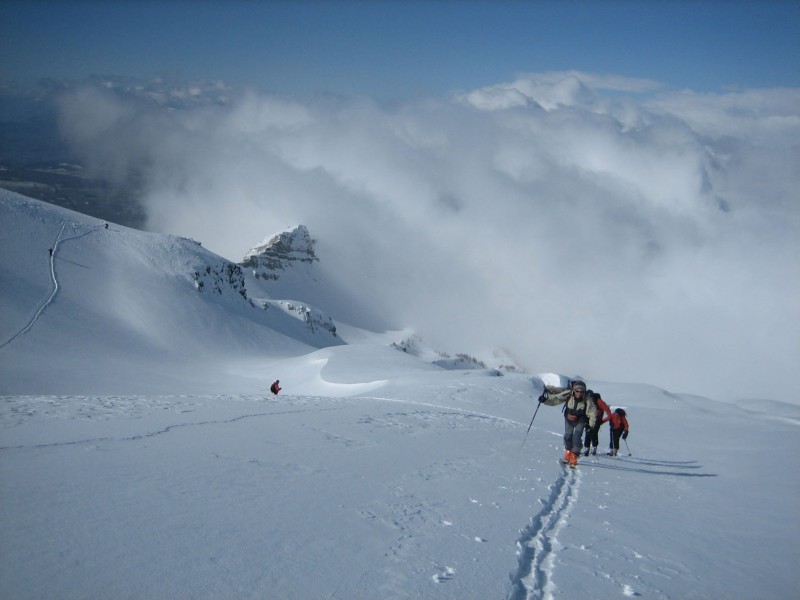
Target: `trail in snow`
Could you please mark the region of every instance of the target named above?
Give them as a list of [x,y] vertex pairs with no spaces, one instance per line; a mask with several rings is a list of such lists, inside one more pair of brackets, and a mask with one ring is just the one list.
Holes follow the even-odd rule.
[[519,560],[516,572],[511,575],[513,589],[507,600],[552,600],[556,586],[553,582],[556,554],[560,546],[557,536],[564,525],[579,494],[581,475],[580,470],[564,469],[563,473],[551,487],[551,493],[542,510],[523,531],[517,542]]
[[190,427],[202,427],[211,425],[228,424],[234,423],[248,419],[289,415],[307,412],[320,412],[341,410],[342,407],[315,408],[301,408],[244,414],[230,419],[175,423],[158,429],[128,436],[116,437],[83,438],[70,441],[66,441],[37,444],[28,444],[4,446],[0,446],[0,451],[27,449],[35,448],[35,449],[92,444],[105,441],[136,441],[170,433],[178,429]]
[[[513,589],[507,600],[553,600],[556,587],[553,582],[556,554],[560,546],[558,535],[568,519],[573,506],[579,495],[581,476],[580,470],[566,469],[550,487],[551,492],[542,510],[523,531],[517,542],[519,560],[517,570],[511,576]],[[426,402],[380,397],[369,397],[369,399],[416,405],[466,414],[476,417],[506,422],[525,427],[521,422],[480,412]],[[442,576],[435,576],[439,582],[452,578],[453,573],[446,573]],[[596,457],[590,466],[595,466],[600,462]]]
[[0,349],[10,344],[18,338],[28,332],[46,309],[54,300],[59,290],[59,283],[56,276],[55,265],[55,259],[58,248],[61,243],[79,238],[99,229],[101,227],[92,227],[88,230],[63,239],[62,240],[61,236],[67,223],[63,223],[52,249],[49,260],[50,262],[50,272],[53,288],[50,294],[44,301],[28,322],[16,333],[0,345]]
[[[562,473],[550,487],[551,492],[541,511],[522,532],[517,542],[518,554],[518,568],[511,576],[513,588],[508,600],[553,600],[556,588],[553,579],[555,567],[556,554],[560,547],[558,534],[566,523],[573,506],[579,495],[580,482],[582,476],[579,470],[564,468]],[[455,412],[475,417],[500,421],[525,427],[525,423],[485,413],[426,402],[380,397],[369,397],[369,399],[416,405]],[[439,582],[452,578],[453,572],[433,577]],[[590,466],[594,466],[600,461],[596,457]]]
[[[539,513],[521,533],[517,541],[518,566],[511,576],[512,590],[508,600],[551,600],[556,590],[553,578],[557,554],[561,546],[558,540],[559,533],[564,526],[577,499],[581,476],[580,471],[564,470],[550,487],[550,493],[546,499],[542,499],[543,507]],[[339,410],[341,406],[294,406],[268,411],[247,412],[227,419],[213,419],[183,420],[164,426],[147,428],[143,431],[120,437],[79,438],[40,444],[10,444],[0,448],[0,452],[29,448],[39,448],[97,443],[111,439],[119,441],[134,441],[171,433],[177,429],[188,427],[200,427],[214,424],[231,423],[253,418],[266,418],[301,412]],[[429,408],[449,414],[458,414],[474,418],[496,421],[524,429],[525,423],[482,412],[434,403],[393,398],[371,396],[359,398]],[[282,400],[289,403],[331,400],[324,397],[293,397],[286,396]],[[449,567],[433,577],[438,584],[454,578],[454,570]],[[58,408],[49,405],[45,409],[58,412]],[[97,411],[104,406],[96,406]],[[74,402],[69,405],[74,409]]]
[[373,396],[357,396],[353,398],[359,398],[369,400],[376,400],[391,403],[409,404],[429,408],[433,408],[441,411],[444,410],[468,416],[511,424],[525,427],[525,424],[519,421],[485,413],[473,410],[426,402],[403,399]]

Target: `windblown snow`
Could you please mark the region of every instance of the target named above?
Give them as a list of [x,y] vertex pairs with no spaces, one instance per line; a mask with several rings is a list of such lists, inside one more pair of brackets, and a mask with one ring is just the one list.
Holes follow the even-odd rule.
[[[602,455],[608,440],[607,424],[601,431],[601,456],[582,458],[577,471],[561,467],[563,417],[557,408],[544,406],[534,414],[542,383],[560,383],[573,374],[531,374],[463,361],[445,361],[408,332],[374,332],[354,327],[330,306],[347,306],[347,296],[292,273],[278,286],[210,252],[196,241],[128,229],[0,190],[0,598],[326,598],[355,599],[432,598],[485,599],[662,598],[791,599],[800,595],[799,471],[793,450],[800,442],[797,407],[774,401],[738,406],[642,385],[588,380],[613,407],[626,407],[631,434],[617,459]],[[312,316],[335,323],[335,332],[318,326]],[[267,389],[278,378],[284,390],[275,397]]]

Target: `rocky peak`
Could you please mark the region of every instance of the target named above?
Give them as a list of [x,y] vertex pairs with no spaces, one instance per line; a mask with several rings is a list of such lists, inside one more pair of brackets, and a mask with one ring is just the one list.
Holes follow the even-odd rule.
[[257,246],[247,252],[240,266],[254,270],[253,273],[257,278],[278,279],[278,271],[284,271],[300,263],[311,264],[318,260],[314,252],[314,243],[304,225],[299,225],[292,229],[268,236]]

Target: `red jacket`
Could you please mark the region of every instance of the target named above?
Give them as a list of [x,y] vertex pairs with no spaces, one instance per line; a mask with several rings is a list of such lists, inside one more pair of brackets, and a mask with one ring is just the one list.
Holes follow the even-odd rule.
[[598,411],[598,415],[603,414],[609,418],[604,418],[603,421],[604,422],[608,420],[612,414],[608,405],[603,401],[601,397],[597,396],[596,399],[596,404]]
[[604,418],[602,422],[610,421],[612,429],[617,429],[615,430],[623,429],[628,432],[629,426],[626,417],[615,412],[611,412],[609,417]]

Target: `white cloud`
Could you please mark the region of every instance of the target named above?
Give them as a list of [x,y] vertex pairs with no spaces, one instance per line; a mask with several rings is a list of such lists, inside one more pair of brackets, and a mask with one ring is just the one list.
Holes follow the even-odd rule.
[[301,100],[248,93],[227,106],[205,104],[173,112],[96,92],[81,92],[63,101],[63,118],[69,135],[106,174],[120,178],[134,169],[144,173],[150,228],[190,236],[235,261],[267,233],[291,223],[305,223],[318,241],[321,266],[376,301],[393,325],[416,326],[422,335],[453,350],[477,353],[502,346],[534,370],[584,374],[588,377],[644,381],[715,396],[777,395],[783,386],[776,383],[800,361],[798,215],[798,90],[756,90],[711,96],[669,91],[651,81],[571,72],[521,75],[516,81],[443,99],[420,100],[387,109],[367,101],[327,97]]
[[597,92],[620,92],[635,93],[654,92],[662,87],[660,83],[649,80],[609,75],[600,75],[573,71],[520,74],[516,80],[510,83],[503,83],[457,95],[458,99],[482,110],[493,110],[532,105],[541,107],[549,111],[562,107],[580,105],[585,109],[598,104],[608,109],[608,101]]

